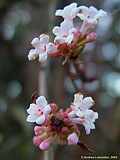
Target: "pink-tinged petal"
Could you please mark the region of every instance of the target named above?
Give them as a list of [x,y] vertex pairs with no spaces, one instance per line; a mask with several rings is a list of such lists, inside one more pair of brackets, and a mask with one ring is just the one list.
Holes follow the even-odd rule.
[[87,109],[88,109],[92,107],[94,104],[94,99],[93,101],[92,97],[85,97],[82,102],[81,109],[84,109],[82,110]]
[[94,32],[90,33],[89,33],[86,38],[86,43],[92,42],[96,40],[96,33]]
[[42,110],[43,112],[46,116],[51,112],[51,108],[50,105],[46,105]]
[[62,135],[63,134],[69,133],[69,129],[67,127],[63,127],[61,131]]
[[33,103],[29,105],[31,106],[27,109],[27,113],[30,114],[35,114],[37,109],[36,106],[36,104]]
[[72,118],[71,121],[76,124],[83,124],[84,120],[85,119],[79,118]]
[[40,143],[39,148],[42,150],[47,150],[49,147],[51,143],[51,139],[49,138],[45,140]]
[[35,48],[39,47],[40,43],[40,42],[39,38],[34,38],[31,43]]
[[77,144],[79,139],[76,133],[75,132],[71,134],[67,137],[68,143],[69,145],[76,144]]
[[88,122],[84,122],[83,125],[85,128],[86,133],[87,135],[90,134],[90,124]]
[[42,141],[39,136],[34,136],[33,139],[33,144],[39,146]]
[[74,111],[69,112],[68,114],[69,118],[72,118],[76,117],[76,111],[72,110]]
[[36,120],[36,123],[40,125],[44,123],[45,121],[45,115],[43,115],[39,116]]
[[44,44],[48,44],[49,42],[49,36],[45,34],[41,34],[40,37],[40,43]]
[[36,122],[37,116],[35,115],[28,115],[27,119],[25,120],[28,122],[32,122],[32,123]]
[[48,105],[46,98],[43,96],[41,96],[36,99],[36,104],[40,106],[42,108],[46,106],[47,105]]
[[72,29],[74,27],[73,24],[73,22],[69,20],[64,20],[61,24],[60,26],[61,32],[63,35],[67,36],[71,28]]

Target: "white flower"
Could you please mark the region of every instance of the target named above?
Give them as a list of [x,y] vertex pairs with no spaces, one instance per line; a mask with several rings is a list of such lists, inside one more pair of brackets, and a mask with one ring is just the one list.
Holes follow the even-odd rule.
[[89,109],[90,110],[86,110],[84,114],[84,119],[83,126],[85,127],[86,133],[86,134],[90,134],[90,130],[93,129],[95,129],[95,127],[94,123],[97,118],[98,120],[98,113],[93,111]]
[[92,23],[97,23],[100,18],[106,16],[107,14],[104,10],[100,9],[101,10],[98,10],[94,7],[92,6],[88,7],[84,6],[81,6],[79,7],[80,13],[78,13],[78,15],[80,18],[80,19],[84,21],[85,20],[86,20]]
[[62,10],[60,9],[56,11],[55,15],[57,16],[61,16],[65,19],[73,20],[77,15],[78,11],[79,13],[79,8],[77,7],[77,3],[71,3],[71,4],[63,8],[65,9]]
[[98,113],[93,111],[94,110],[89,109],[93,106],[94,102],[92,98],[91,97],[87,97],[83,98],[83,94],[82,96],[80,93],[74,95],[74,100],[71,107],[72,109],[72,111],[68,114],[70,115],[68,115],[71,121],[78,124],[82,124],[85,128],[86,132],[86,134],[90,134],[90,130],[93,129],[95,129],[95,127],[94,123],[97,118],[98,120]]
[[31,60],[36,60],[34,59],[39,58],[39,61],[42,62],[46,61],[47,59],[48,54],[47,47],[49,44],[49,36],[45,34],[41,34],[39,38],[34,38],[31,43],[32,45],[35,49],[31,49],[28,55],[28,59]]
[[36,122],[38,124],[42,124],[44,123],[46,118],[51,111],[51,107],[50,106],[47,102],[45,97],[43,96],[41,96],[36,99],[36,104],[33,103],[29,105],[31,106],[27,109],[27,113],[29,114],[27,118],[27,121],[30,122]]
[[79,8],[81,12],[77,14],[79,15],[77,16],[79,16],[82,21],[83,19],[83,24],[81,25],[80,32],[83,34],[87,34],[91,32],[95,29],[97,24],[98,24],[99,19],[107,15],[107,13],[101,9],[99,10],[98,10],[94,7],[92,6],[88,8],[89,7],[84,6],[80,6]]
[[59,43],[66,43],[70,44],[73,40],[74,36],[74,33],[76,30],[73,25],[73,23],[69,20],[65,20],[60,24],[60,28],[59,26],[55,26],[53,29],[53,33],[54,33],[56,37],[55,36],[54,42]]

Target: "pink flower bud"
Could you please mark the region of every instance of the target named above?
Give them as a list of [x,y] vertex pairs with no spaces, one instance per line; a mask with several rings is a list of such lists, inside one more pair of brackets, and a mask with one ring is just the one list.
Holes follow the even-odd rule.
[[69,131],[67,127],[63,127],[61,131],[61,132],[65,134],[66,133]]
[[41,131],[42,127],[39,126],[35,126],[34,129],[35,135],[39,135]]
[[39,146],[42,140],[41,140],[39,136],[34,136],[33,139],[33,144]]
[[57,105],[55,103],[51,103],[50,106],[53,113],[57,111],[58,109]]
[[93,32],[89,34],[88,34],[86,38],[86,43],[95,41],[96,39],[96,34],[97,33]]
[[51,139],[49,138],[47,139],[46,139],[40,143],[39,148],[42,150],[47,150],[49,147],[51,143]]
[[69,145],[76,144],[77,144],[79,139],[76,133],[75,132],[71,134],[67,137],[68,143]]

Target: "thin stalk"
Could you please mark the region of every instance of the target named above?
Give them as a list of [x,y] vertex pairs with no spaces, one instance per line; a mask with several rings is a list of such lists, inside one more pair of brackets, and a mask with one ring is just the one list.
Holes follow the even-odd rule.
[[[46,69],[46,65],[48,64],[42,64],[40,68],[39,75],[39,80],[38,78],[39,82],[39,94],[43,96],[46,96],[47,94],[47,86],[46,88],[47,84]],[[52,146],[48,151],[44,151],[43,156],[43,160],[53,160],[54,158],[54,154]]]

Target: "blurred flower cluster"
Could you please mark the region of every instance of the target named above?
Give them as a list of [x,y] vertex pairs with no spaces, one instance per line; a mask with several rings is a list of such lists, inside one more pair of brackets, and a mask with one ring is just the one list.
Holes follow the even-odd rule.
[[33,139],[33,143],[38,146],[41,150],[45,150],[48,149],[51,143],[66,144],[72,145],[73,144],[79,144],[81,143],[80,138],[80,132],[81,132],[79,127],[82,125],[85,127],[86,134],[90,134],[91,129],[95,129],[94,121],[98,118],[98,113],[90,109],[94,104],[94,102],[92,98],[91,97],[87,97],[83,98],[83,94],[78,93],[74,95],[74,100],[70,107],[65,110],[61,109],[59,109],[57,105],[53,103],[48,104],[46,98],[43,96],[38,97],[30,106],[27,110],[28,114],[27,120],[28,122],[32,122],[37,124],[34,128],[35,135]]
[[[48,56],[52,57],[57,56],[57,57],[61,56],[64,57],[63,65],[64,64],[69,60],[67,59],[76,59],[82,51],[87,43],[92,42],[96,40],[96,34],[95,29],[98,23],[100,18],[106,16],[106,12],[101,9],[99,10],[92,6],[90,7],[83,6],[77,7],[77,3],[72,3],[64,8],[63,10],[57,10],[55,14],[56,16],[60,16],[64,19],[60,24],[60,26],[55,26],[52,31],[55,36],[54,41],[53,43],[49,42],[49,36],[45,34],[41,34],[40,37],[37,37],[33,39],[31,43],[34,48],[35,49],[31,49],[28,55],[28,59],[31,60],[35,60],[37,57],[41,63],[42,62],[46,61]],[[74,19],[78,19],[78,23],[76,24]]]

